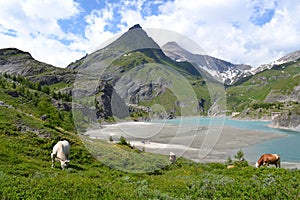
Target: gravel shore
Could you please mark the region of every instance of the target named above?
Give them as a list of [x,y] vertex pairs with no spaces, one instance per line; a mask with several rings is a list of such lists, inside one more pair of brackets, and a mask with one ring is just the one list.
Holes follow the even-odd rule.
[[[167,155],[171,152],[174,152],[177,156],[181,156],[194,161],[203,163],[212,162],[225,162],[229,156],[232,158],[240,148],[248,147],[265,141],[287,136],[284,134],[273,133],[250,130],[244,130],[223,126],[205,126],[185,125],[163,124],[155,123],[133,122],[127,122],[105,126],[101,129],[86,132],[86,134],[93,138],[108,140],[109,136],[115,141],[119,139],[121,135],[129,141],[131,145],[149,152]],[[300,163],[288,163],[282,162],[282,167],[287,168],[296,168],[300,169]],[[255,161],[253,160],[249,160],[249,164],[254,165]],[[260,154],[256,156],[259,158]]]

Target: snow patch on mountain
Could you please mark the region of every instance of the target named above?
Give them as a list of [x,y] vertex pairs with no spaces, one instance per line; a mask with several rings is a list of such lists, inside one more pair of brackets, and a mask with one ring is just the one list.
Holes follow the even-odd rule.
[[217,80],[226,84],[232,84],[236,82],[239,78],[243,77],[247,74],[252,74],[248,72],[253,68],[248,65],[238,64],[234,64],[208,55],[204,55],[194,54],[186,50],[181,47],[175,42],[169,42],[162,47],[163,52],[169,57],[174,60],[178,62],[187,61],[192,63],[203,70],[207,72]]
[[295,62],[300,59],[300,51],[297,51],[290,53],[285,56],[284,56],[277,60],[273,61],[268,64],[264,64],[258,67],[253,69],[251,72],[253,74],[255,74],[265,70],[273,68],[273,66],[278,65],[279,65],[291,62]]

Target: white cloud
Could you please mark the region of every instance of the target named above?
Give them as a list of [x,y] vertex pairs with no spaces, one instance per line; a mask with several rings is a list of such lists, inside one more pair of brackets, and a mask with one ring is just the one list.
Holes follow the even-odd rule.
[[45,1],[33,0],[30,1],[26,0],[21,1],[15,0],[9,1],[0,1],[0,24],[8,29],[12,29],[20,33],[36,33],[36,32],[48,34],[56,34],[59,36],[64,35],[60,27],[57,23],[57,20],[61,19],[65,19],[77,14],[79,10],[76,8],[77,4],[69,0],[64,1],[54,0]]
[[78,11],[77,4],[72,1],[68,0],[61,1],[59,0],[44,1],[36,0],[33,0],[29,1],[22,1],[21,4],[22,7],[27,16],[29,16],[33,18],[40,18],[48,20],[62,19],[70,17],[79,12]]
[[[251,19],[256,11],[257,2],[253,1],[242,1],[236,0],[224,1],[220,0],[206,1],[197,1],[193,2],[181,0],[174,0],[176,1],[166,3],[160,7],[161,14],[157,16],[152,16],[144,18],[141,24],[145,27],[169,29],[188,36],[196,42],[210,55],[236,63],[242,63],[251,64],[256,67],[261,64],[270,62],[289,52],[300,49],[300,23],[300,12],[298,4],[294,1],[281,1],[279,4],[274,1],[266,1],[260,10],[274,9],[274,15],[268,20],[260,25],[255,25]],[[123,16],[129,16],[131,12],[127,11]]]
[[[199,1],[173,0],[164,3],[160,0],[153,1],[139,0],[130,1],[124,0],[112,3],[107,3],[100,9],[96,9],[86,15],[84,19],[87,24],[82,31],[84,35],[78,35],[64,32],[58,21],[64,19],[71,19],[79,15],[82,10],[73,0],[49,0],[45,1],[33,0],[12,0],[8,1],[0,1],[0,29],[1,39],[0,48],[15,47],[28,51],[37,59],[59,66],[63,67],[72,61],[79,59],[85,52],[92,53],[99,45],[117,34],[109,29],[113,24],[123,32],[136,23],[140,23],[143,28],[159,28],[174,31],[187,36],[197,43],[207,54],[236,63],[248,63],[254,66],[270,62],[279,57],[292,51],[300,49],[300,4],[295,0],[278,1],[274,0],[255,1],[251,0],[221,0]],[[159,5],[159,9],[154,16],[150,14],[154,4]],[[64,43],[67,39],[68,43]]]
[[[0,9],[1,39],[0,48],[15,47],[31,53],[35,59],[36,59],[62,67],[66,67],[66,58],[70,60],[83,54],[69,48],[69,47],[63,44],[60,40],[78,40],[79,38],[71,34],[67,34],[63,32],[58,24],[58,20],[62,19],[66,19],[79,13],[79,9],[77,4],[70,0],[66,0],[62,1],[56,0],[41,1],[35,0],[30,1],[26,0],[21,1],[17,0],[12,0],[8,1],[0,1]],[[15,34],[4,34],[11,30]]]

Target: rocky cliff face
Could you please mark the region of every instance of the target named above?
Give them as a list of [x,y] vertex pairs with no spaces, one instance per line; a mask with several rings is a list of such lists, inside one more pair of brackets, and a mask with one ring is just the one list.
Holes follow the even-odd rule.
[[50,70],[54,70],[54,67],[50,66],[47,66],[47,64],[43,64],[34,60],[31,55],[27,52],[24,52],[18,49],[12,48],[8,48],[6,49],[1,49],[0,52],[0,72],[3,73],[14,74],[24,76],[30,76],[43,73],[44,72]]
[[[299,108],[298,106],[294,106],[289,108],[289,110],[284,110],[280,112],[277,116],[272,119],[272,127],[285,128],[300,131],[300,115]],[[277,102],[287,104],[287,105],[291,103],[298,104],[300,101],[300,85],[293,88],[295,89],[289,94],[284,94],[280,92],[272,90],[268,95],[266,99],[267,102]]]
[[97,118],[106,118],[109,116],[114,116],[120,119],[123,119],[129,116],[129,113],[128,108],[125,103],[123,99],[118,95],[112,85],[107,83],[108,82],[102,82],[99,86],[99,94],[97,98],[96,96],[96,103],[98,104],[99,110],[97,113]]
[[300,117],[299,113],[284,112],[273,118],[272,122],[272,126],[276,128],[282,128],[289,129],[293,130],[300,131]]
[[274,102],[286,103],[291,102],[296,102],[300,103],[300,85],[294,87],[293,91],[289,94],[285,94],[281,92],[283,91],[273,90],[270,91],[270,92],[267,96],[265,100],[265,102],[271,103]]

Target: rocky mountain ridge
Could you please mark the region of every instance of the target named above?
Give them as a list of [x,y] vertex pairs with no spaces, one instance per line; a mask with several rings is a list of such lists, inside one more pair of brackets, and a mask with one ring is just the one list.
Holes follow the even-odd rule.
[[252,74],[256,74],[260,72],[265,70],[270,69],[275,66],[284,64],[289,63],[297,62],[300,58],[300,50],[298,51],[292,52],[284,56],[277,60],[271,62],[267,64],[264,64],[256,68],[253,68],[251,71]]
[[71,70],[56,67],[36,60],[32,57],[30,53],[22,51],[18,49],[14,48],[8,48],[4,49],[0,49],[0,73],[5,74],[12,74],[16,76],[22,76],[27,78],[34,82],[39,82],[43,85],[49,85],[61,82],[70,83],[74,78],[75,72]]
[[206,71],[213,77],[221,82],[225,84],[231,85],[241,78],[247,75],[252,68],[250,65],[237,64],[233,64],[229,62],[207,55],[194,54],[186,50],[181,47],[175,42],[170,42],[161,47],[163,52],[169,57],[176,61],[184,61],[191,62],[198,67]]

